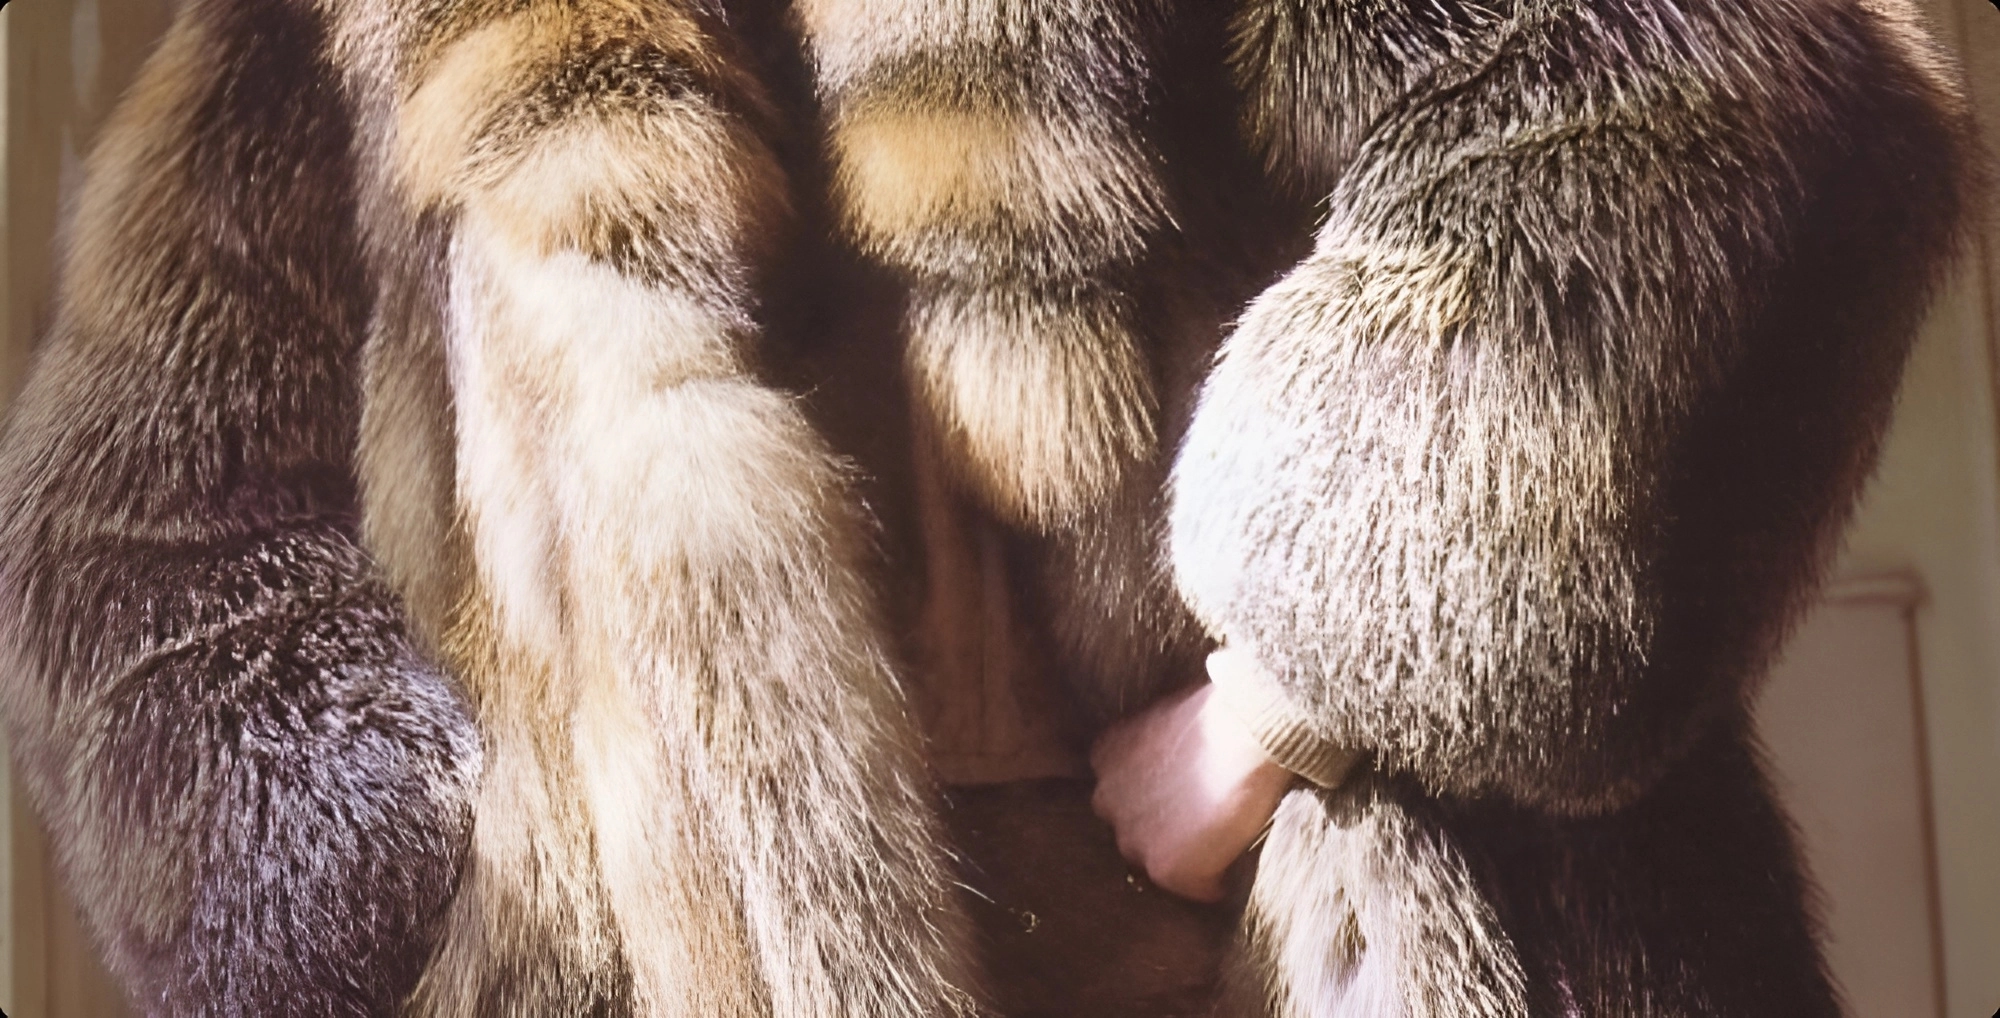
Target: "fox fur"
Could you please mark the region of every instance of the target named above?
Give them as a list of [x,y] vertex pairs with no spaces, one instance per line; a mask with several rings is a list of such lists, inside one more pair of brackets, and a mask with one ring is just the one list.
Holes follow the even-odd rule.
[[[1904,0],[1166,0],[188,0],[88,161],[48,332],[0,444],[0,693],[17,759],[88,927],[145,1015],[948,1016],[1836,1016],[1802,870],[1760,765],[1748,696],[1818,579],[1873,461],[1912,334],[1977,196],[1965,100]],[[1230,905],[1205,910],[1132,889],[1072,763],[1103,726],[1192,681],[1216,644],[1249,650],[1317,737],[1367,759],[1342,786],[1291,791]],[[1024,709],[1037,755],[961,776],[934,708],[970,683]]]

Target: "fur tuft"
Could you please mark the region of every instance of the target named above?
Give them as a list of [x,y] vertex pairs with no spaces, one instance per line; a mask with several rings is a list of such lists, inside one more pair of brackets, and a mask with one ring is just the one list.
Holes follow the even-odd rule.
[[1516,950],[1460,848],[1418,809],[1415,814],[1378,775],[1362,775],[1340,790],[1297,788],[1281,803],[1260,856],[1260,873],[1246,906],[1242,927],[1243,956],[1230,974],[1220,1014],[1233,1018],[1330,1018],[1341,1015],[1405,1015],[1411,1018],[1509,1018],[1535,1013],[1527,1005],[1526,977]]
[[[1001,518],[1036,531],[1061,530],[1110,498],[1137,466],[1156,456],[1156,400],[1132,315],[1114,294],[1171,219],[1156,153],[1132,119],[1149,99],[1153,25],[1125,6],[1048,0],[1009,8],[850,0],[817,0],[802,11],[827,105],[836,207],[859,249],[910,283],[908,373],[921,426],[936,442],[949,473]],[[861,23],[886,26],[863,34]]]
[[1001,518],[1025,526],[1050,526],[1072,522],[1113,493],[1126,472],[1151,456],[1155,447],[1153,395],[1148,368],[1126,315],[1114,300],[1083,300],[1065,307],[1008,294],[975,293],[940,295],[911,310],[906,358],[910,378],[944,462],[966,488]]

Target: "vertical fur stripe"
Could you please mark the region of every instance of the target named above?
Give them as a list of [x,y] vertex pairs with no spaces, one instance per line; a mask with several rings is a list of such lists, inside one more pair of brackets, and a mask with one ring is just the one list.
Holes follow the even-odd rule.
[[[370,502],[369,532],[397,575],[429,610],[444,654],[473,697],[490,748],[467,875],[412,1012],[449,1018],[502,1014],[931,1016],[972,1011],[972,971],[913,743],[861,573],[862,528],[837,465],[790,401],[749,378],[750,280],[785,212],[785,184],[754,125],[761,102],[696,9],[599,3],[534,5],[496,20],[449,5],[395,32],[350,11],[356,92],[393,111],[397,130],[370,137],[388,158],[372,222],[392,297],[374,344],[370,416],[385,422],[432,422],[437,409],[372,405],[387,400],[448,400],[442,448],[383,435],[366,445],[370,482],[394,485],[397,461],[418,462],[447,495],[444,513],[409,482]],[[396,364],[442,376],[441,385],[397,380]],[[451,554],[425,552],[440,518]],[[396,38],[422,40],[410,50],[378,51]]]
[[1155,41],[1147,17],[1122,5],[1045,0],[1016,5],[817,0],[801,8],[828,109],[836,205],[854,242],[909,282],[908,371],[923,424],[951,475],[991,510],[1014,523],[1042,530],[1071,524],[1112,495],[1132,467],[1155,453],[1153,377],[1119,284],[1172,221],[1155,154],[1143,130]]

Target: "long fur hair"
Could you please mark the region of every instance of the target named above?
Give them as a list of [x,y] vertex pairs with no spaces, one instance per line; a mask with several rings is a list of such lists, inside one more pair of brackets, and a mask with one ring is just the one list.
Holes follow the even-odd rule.
[[[1764,785],[1744,704],[1761,668],[1810,593],[1873,459],[1914,325],[1975,194],[1964,101],[1900,0],[1139,3],[1135,0],[799,0],[784,16],[767,0],[189,0],[89,161],[48,339],[0,444],[0,691],[17,757],[87,921],[134,1000],[156,1015],[940,1016],[986,1009],[975,934],[920,745],[893,668],[899,636],[993,620],[940,608],[958,583],[936,513],[978,531],[1007,625],[1034,631],[1078,739],[1184,681],[1216,641],[1252,652],[1310,733],[1370,759],[1343,788],[1294,790],[1273,819],[1214,1008],[1242,1017],[1837,1014],[1784,819]],[[928,609],[892,620],[868,577],[877,551],[854,471],[765,372],[774,294],[809,303],[772,266],[814,272],[802,250],[860,271],[889,294],[915,439]],[[792,323],[870,321],[837,292]]]
[[363,160],[379,168],[370,224],[392,298],[375,326],[360,459],[366,534],[466,688],[489,746],[466,873],[412,1007],[417,1014],[943,1014],[970,1011],[974,984],[925,786],[863,571],[867,540],[841,468],[793,403],[752,375],[756,274],[788,212],[787,182],[760,133],[770,114],[719,20],[698,5],[602,3],[432,10],[416,23],[403,5],[354,4],[336,14],[336,46],[383,130]]

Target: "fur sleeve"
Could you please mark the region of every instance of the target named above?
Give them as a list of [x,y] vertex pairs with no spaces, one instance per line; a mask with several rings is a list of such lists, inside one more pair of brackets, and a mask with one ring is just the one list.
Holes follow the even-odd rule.
[[369,303],[355,232],[349,114],[332,83],[319,23],[292,3],[198,0],[185,5],[91,153],[65,250],[53,320],[0,445],[0,692],[16,761],[91,936],[138,1011],[147,1015],[389,1015],[416,982],[464,854],[481,757],[470,714],[443,672],[419,650],[401,603],[358,544],[352,474],[353,366]]
[[1331,193],[1312,256],[1252,304],[1207,382],[1172,478],[1171,556],[1180,587],[1217,637],[1257,657],[1305,727],[1449,794],[1500,793],[1560,810],[1602,809],[1644,789],[1708,722],[1742,697],[1813,585],[1870,466],[1909,340],[1967,200],[1963,111],[1908,20],[1851,3],[1525,0],[1498,10],[1451,3],[1380,15],[1352,5],[1321,17],[1287,1],[1251,4],[1239,54],[1256,134],[1279,174]]

